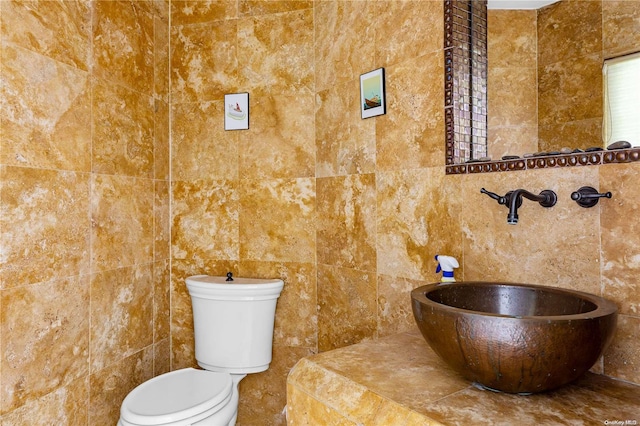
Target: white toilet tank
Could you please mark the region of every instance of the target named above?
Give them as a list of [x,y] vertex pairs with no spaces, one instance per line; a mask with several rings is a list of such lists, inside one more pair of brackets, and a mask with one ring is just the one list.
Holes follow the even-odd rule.
[[196,275],[185,279],[192,301],[196,360],[202,368],[212,371],[221,371],[237,374],[245,374],[263,371],[268,368],[272,358],[272,345],[276,303],[284,284],[280,279],[258,279],[233,277],[233,281],[227,281],[227,277]]

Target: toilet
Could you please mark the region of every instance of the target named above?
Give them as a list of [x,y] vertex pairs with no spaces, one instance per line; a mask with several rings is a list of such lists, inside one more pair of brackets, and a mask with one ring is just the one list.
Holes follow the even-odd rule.
[[236,423],[239,396],[238,391],[239,382],[248,374],[267,370],[271,361],[273,333],[276,303],[284,284],[280,279],[235,278],[229,273],[226,277],[198,275],[187,278],[186,283],[192,302],[196,361],[202,369],[186,368],[166,373],[148,380],[131,391],[123,401],[118,426],[149,426],[153,425],[182,426],[192,425],[213,426],[232,426]]

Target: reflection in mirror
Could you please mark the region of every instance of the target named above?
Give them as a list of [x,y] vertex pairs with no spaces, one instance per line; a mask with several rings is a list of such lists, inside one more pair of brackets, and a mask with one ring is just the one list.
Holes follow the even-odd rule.
[[[522,156],[526,153],[544,153],[606,146],[603,140],[603,60],[640,51],[640,2],[604,0],[581,2],[563,0],[537,10],[489,10],[487,15],[488,35],[488,156],[497,161],[506,155]],[[579,164],[600,164],[598,157],[590,157]],[[448,145],[447,164],[461,163],[450,155]],[[522,161],[516,168],[527,168]]]
[[445,26],[445,117],[446,139],[446,164],[460,163],[487,157],[487,64],[486,21],[487,13],[486,0],[469,1],[463,0],[444,0]]
[[[621,146],[640,145],[640,53],[605,60],[603,68],[604,100],[603,139],[606,147],[618,142]],[[627,141],[629,145],[621,143]]]

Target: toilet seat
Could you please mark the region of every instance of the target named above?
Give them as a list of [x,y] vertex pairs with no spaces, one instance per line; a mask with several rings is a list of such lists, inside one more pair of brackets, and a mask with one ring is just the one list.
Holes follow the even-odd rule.
[[225,373],[186,368],[158,376],[141,384],[128,394],[124,400],[121,409],[121,418],[122,424],[141,425],[159,425],[163,424],[180,425],[184,420],[186,425],[217,412],[227,405],[232,396],[233,384],[230,374]]

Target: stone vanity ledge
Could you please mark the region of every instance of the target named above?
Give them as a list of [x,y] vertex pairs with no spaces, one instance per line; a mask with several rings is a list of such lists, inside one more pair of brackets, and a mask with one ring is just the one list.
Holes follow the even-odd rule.
[[287,409],[288,425],[392,425],[396,426],[447,425],[467,425],[476,424],[533,426],[563,424],[600,425],[640,425],[640,387],[589,372],[574,383],[551,392],[524,396],[480,390],[461,377],[440,360],[417,331],[398,334],[374,341],[366,342],[304,358],[291,370],[287,382]]

